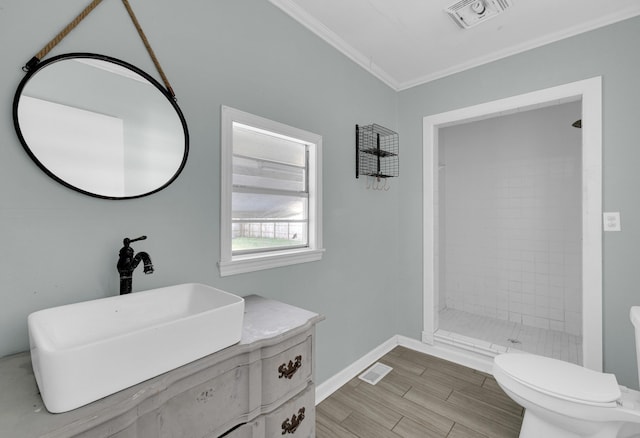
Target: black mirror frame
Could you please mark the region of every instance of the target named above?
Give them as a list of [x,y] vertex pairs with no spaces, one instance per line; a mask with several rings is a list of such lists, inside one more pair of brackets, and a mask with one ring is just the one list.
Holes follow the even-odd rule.
[[[167,187],[176,180],[184,168],[188,157],[189,147],[189,134],[185,118],[176,101],[172,95],[156,80],[146,72],[133,65],[121,60],[109,56],[91,53],[78,52],[64,54],[53,57],[39,63],[35,67],[28,70],[26,75],[21,81],[16,91],[13,102],[13,116],[14,128],[23,147],[32,160],[51,178],[61,184],[73,190],[89,196],[104,199],[116,200],[133,199],[150,195],[160,191]],[[185,142],[184,147],[184,152],[181,164],[174,175],[163,185],[151,191],[131,196],[113,197],[89,192],[66,182],[52,172],[37,158],[28,145],[22,133],[18,119],[18,105],[22,92],[24,88],[35,73],[50,64],[63,60],[75,58],[84,58],[95,59],[113,63],[132,71],[138,74],[147,80],[163,94],[173,107],[179,118],[183,128]]]

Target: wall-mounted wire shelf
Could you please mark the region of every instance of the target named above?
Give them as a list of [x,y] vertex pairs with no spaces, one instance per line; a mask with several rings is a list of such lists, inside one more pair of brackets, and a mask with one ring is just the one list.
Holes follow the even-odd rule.
[[398,134],[391,130],[376,124],[362,126],[356,125],[356,179],[361,175],[366,175],[378,178],[386,178],[399,176],[399,143]]

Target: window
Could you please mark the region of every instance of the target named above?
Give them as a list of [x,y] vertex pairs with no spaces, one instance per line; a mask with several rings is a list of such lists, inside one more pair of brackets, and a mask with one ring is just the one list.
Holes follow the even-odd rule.
[[222,106],[221,144],[221,259],[218,265],[222,276],[318,260],[322,258],[321,158],[322,136],[231,108]]

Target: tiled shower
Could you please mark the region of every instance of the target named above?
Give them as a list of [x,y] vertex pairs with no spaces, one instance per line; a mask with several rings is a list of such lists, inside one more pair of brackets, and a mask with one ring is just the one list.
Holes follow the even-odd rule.
[[581,130],[571,125],[580,118],[581,103],[577,101],[441,128],[439,132],[438,249],[438,307],[440,311],[439,334],[481,339],[499,349],[514,348],[581,363],[582,326],[581,247],[582,227]]

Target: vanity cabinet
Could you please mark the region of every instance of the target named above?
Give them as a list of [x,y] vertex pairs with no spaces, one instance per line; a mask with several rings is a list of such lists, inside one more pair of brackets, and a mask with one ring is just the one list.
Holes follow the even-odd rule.
[[48,414],[38,394],[28,352],[0,359],[0,436],[19,438],[45,437],[50,438],[157,438],[210,438],[315,437],[315,384],[314,380],[315,324],[323,319],[320,315],[282,303],[257,296],[245,297],[245,313],[242,339],[240,343],[75,410],[60,414]]

